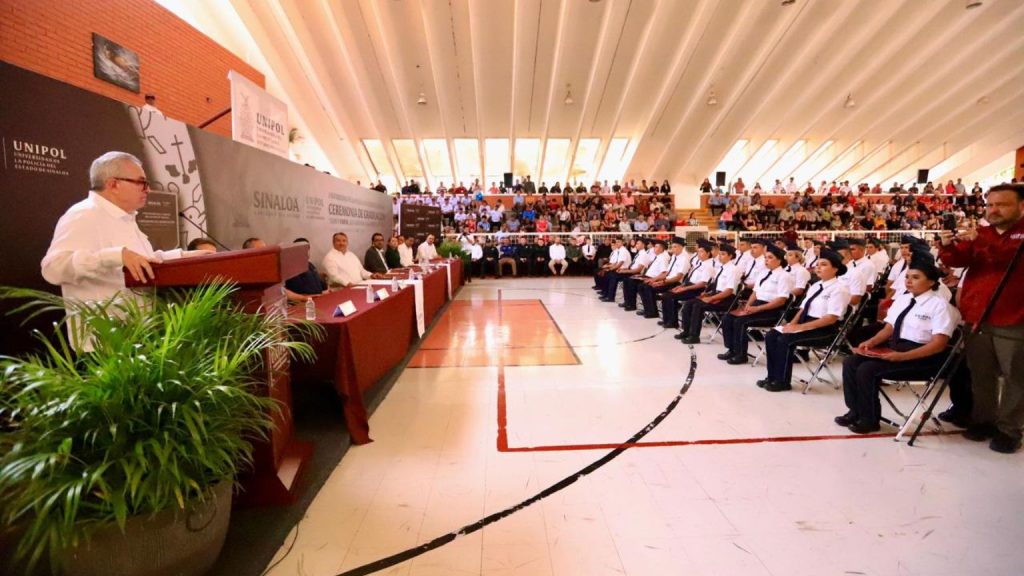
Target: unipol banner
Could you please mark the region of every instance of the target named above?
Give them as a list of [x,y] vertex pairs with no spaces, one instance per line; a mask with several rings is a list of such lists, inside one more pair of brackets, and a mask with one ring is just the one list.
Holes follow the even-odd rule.
[[[154,188],[151,203],[136,217],[141,229],[158,249],[184,246],[190,238],[205,235],[200,226],[236,250],[245,238],[257,236],[272,244],[287,244],[297,237],[309,238],[317,265],[331,246],[331,234],[342,230],[350,236],[352,249],[361,257],[375,231],[389,236],[393,219],[388,197],[292,162],[284,158],[200,130],[177,121],[69,85],[0,61],[0,203],[3,207],[4,225],[0,227],[0,286],[27,287],[58,292],[41,277],[40,264],[51,241],[56,222],[69,207],[89,195],[89,167],[94,159],[109,151],[124,151],[139,157]],[[0,301],[0,354],[19,354],[31,349],[30,329],[47,330],[52,317],[41,318],[23,327],[20,319],[6,314],[16,302]],[[192,220],[177,219],[179,212]]]
[[233,140],[288,158],[288,110],[285,104],[236,71],[230,71],[228,75],[231,85],[232,134]]

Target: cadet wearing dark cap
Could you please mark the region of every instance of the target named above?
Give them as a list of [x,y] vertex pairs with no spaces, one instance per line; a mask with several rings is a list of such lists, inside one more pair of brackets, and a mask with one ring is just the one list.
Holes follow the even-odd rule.
[[653,254],[647,251],[646,247],[649,241],[641,238],[636,241],[637,252],[632,258],[631,263],[615,271],[610,271],[606,273],[600,299],[606,302],[614,302],[618,286],[624,279],[642,274],[646,268],[650,265],[653,260]]
[[840,323],[846,313],[850,300],[849,290],[843,282],[839,281],[838,276],[847,271],[840,254],[827,249],[821,251],[816,268],[819,281],[812,285],[796,316],[782,327],[782,331],[772,330],[766,334],[767,377],[756,384],[772,392],[790,390],[794,349],[798,346],[827,346],[834,340]]
[[713,278],[716,271],[711,256],[715,244],[703,239],[698,239],[697,262],[691,264],[691,268],[685,276],[681,284],[662,294],[662,320],[658,323],[667,328],[678,328],[678,311],[680,303],[696,298],[706,290],[709,281]]
[[898,297],[888,311],[883,328],[874,336],[862,343],[843,362],[843,384],[847,413],[834,419],[836,423],[860,435],[880,430],[881,408],[877,388],[882,379],[909,380],[926,380],[934,376],[943,363],[948,342],[960,322],[960,313],[936,292],[941,274],[932,259],[919,255],[912,257],[907,275],[908,292]]
[[742,283],[742,271],[734,264],[735,249],[727,243],[722,243],[719,247],[718,261],[721,265],[718,269],[714,279],[708,283],[708,287],[699,298],[685,301],[682,306],[681,332],[675,336],[686,344],[696,344],[700,342],[700,335],[705,311],[717,311],[724,312],[731,308],[738,289]]
[[689,269],[690,265],[688,258],[684,253],[685,239],[681,237],[673,237],[672,255],[670,259],[670,265],[664,276],[659,279],[651,279],[639,285],[638,290],[644,309],[642,313],[637,312],[647,318],[654,318],[658,317],[655,295],[665,292],[681,283]]
[[742,269],[743,277],[743,281],[747,287],[752,287],[755,280],[759,278],[765,269],[764,257],[766,249],[768,245],[767,241],[762,238],[753,238],[749,240],[751,261],[744,262],[742,257],[737,265]]
[[765,255],[766,271],[754,280],[753,294],[742,309],[736,310],[724,316],[722,324],[722,330],[726,351],[718,355],[718,359],[727,360],[729,364],[746,364],[748,342],[745,329],[754,326],[773,326],[779,319],[793,290],[793,277],[782,269],[784,251],[771,245]]
[[623,303],[619,305],[627,310],[636,311],[636,302],[639,286],[647,282],[666,278],[669,270],[674,263],[673,254],[669,253],[666,242],[657,239],[654,243],[654,260],[647,268],[643,274],[625,278],[623,282]]
[[851,297],[851,304],[855,306],[859,305],[866,293],[867,284],[861,273],[851,266],[852,258],[849,241],[845,238],[837,238],[832,241],[826,243],[826,246],[842,255],[844,263],[847,267],[847,273],[840,275],[840,280],[847,284]]

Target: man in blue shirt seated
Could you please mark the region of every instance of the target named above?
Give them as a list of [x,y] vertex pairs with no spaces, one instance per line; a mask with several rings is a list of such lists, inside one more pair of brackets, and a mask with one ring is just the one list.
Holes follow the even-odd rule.
[[[307,271],[285,281],[285,291],[288,299],[295,301],[303,301],[308,300],[315,296],[327,293],[328,288],[316,267],[312,262],[309,261]],[[309,244],[308,239],[299,237],[292,242],[296,244],[300,243]]]

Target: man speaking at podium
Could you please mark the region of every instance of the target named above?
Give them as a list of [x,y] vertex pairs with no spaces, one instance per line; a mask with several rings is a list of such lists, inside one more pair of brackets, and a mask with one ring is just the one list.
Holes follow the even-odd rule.
[[[111,151],[94,160],[90,168],[90,190],[88,197],[70,207],[57,223],[51,244],[41,263],[42,277],[53,285],[60,285],[64,298],[82,301],[103,301],[125,290],[123,267],[137,280],[144,283],[154,278],[151,264],[182,257],[185,253],[181,250],[156,251],[136,223],[135,214],[147,201],[149,185],[140,161],[130,153]],[[90,342],[77,343],[71,332],[72,344],[83,351],[91,350]],[[202,254],[206,251],[197,251],[189,254]]]

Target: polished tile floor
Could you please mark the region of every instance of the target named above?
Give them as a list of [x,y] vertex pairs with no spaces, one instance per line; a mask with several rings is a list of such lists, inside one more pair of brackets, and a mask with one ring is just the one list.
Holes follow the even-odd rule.
[[[588,278],[475,281],[461,290],[369,422],[375,443],[351,448],[281,548],[269,574],[322,576],[338,574],[592,576],[607,574],[656,575],[1024,575],[1024,455],[1003,456],[953,435],[928,435],[911,448],[888,437],[858,438],[830,421],[843,411],[841,391],[820,384],[807,393],[767,393],[754,386],[764,369],[729,365],[715,359],[720,345],[683,346],[654,323],[596,299]],[[587,467],[652,421],[678,394],[695,362],[694,382],[674,411],[645,438],[602,467],[530,506],[433,550],[373,573],[357,568],[413,548],[517,504]],[[912,403],[905,391],[897,402]]]

